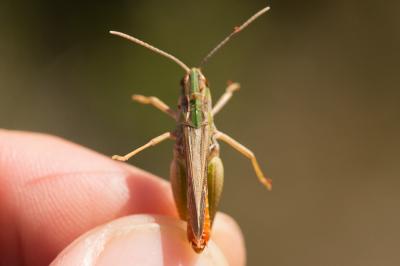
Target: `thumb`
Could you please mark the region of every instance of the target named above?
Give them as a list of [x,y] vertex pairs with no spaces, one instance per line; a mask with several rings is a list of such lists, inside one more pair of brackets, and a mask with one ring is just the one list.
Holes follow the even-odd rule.
[[134,215],[115,220],[109,223],[96,228],[88,232],[77,239],[65,249],[61,252],[51,265],[114,265],[112,266],[122,265],[228,265],[227,261],[216,244],[210,241],[206,249],[201,254],[196,254],[191,248],[186,238],[186,230],[185,223],[176,219],[168,217],[148,215]]

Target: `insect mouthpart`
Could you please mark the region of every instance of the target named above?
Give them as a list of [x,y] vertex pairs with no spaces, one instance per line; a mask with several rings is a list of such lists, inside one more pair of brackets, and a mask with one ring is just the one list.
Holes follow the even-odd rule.
[[195,241],[198,239],[191,241],[191,245],[193,249],[196,253],[201,253],[204,249],[206,245],[206,242],[202,239],[199,240],[201,241]]

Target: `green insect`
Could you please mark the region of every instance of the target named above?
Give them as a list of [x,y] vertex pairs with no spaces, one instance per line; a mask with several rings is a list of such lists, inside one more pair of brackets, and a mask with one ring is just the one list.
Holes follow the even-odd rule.
[[[167,139],[174,139],[175,143],[170,171],[170,179],[177,208],[181,219],[187,221],[187,235],[193,249],[198,253],[203,251],[209,240],[212,225],[220,199],[223,185],[224,173],[222,161],[219,155],[219,145],[217,140],[224,141],[245,156],[250,159],[256,174],[261,183],[270,190],[272,186],[272,181],[264,176],[253,152],[216,128],[213,118],[231,98],[233,93],[240,88],[239,83],[232,83],[227,87],[226,91],[214,106],[212,105],[211,94],[207,80],[202,73],[200,68],[190,68],[177,58],[151,45],[133,37],[120,32],[110,31],[111,34],[122,37],[162,55],[172,60],[184,69],[185,74],[181,82],[181,93],[178,103],[178,110],[174,111],[158,98],[139,95],[133,95],[133,100],[143,104],[150,104],[173,118],[176,122],[176,129],[172,132],[167,132],[151,140],[147,143],[124,156],[114,155],[113,160],[125,161],[138,153]],[[201,66],[232,37],[246,27],[261,15],[268,11],[270,7],[265,7],[251,17],[239,27],[235,27],[234,31],[213,49],[202,61]]]

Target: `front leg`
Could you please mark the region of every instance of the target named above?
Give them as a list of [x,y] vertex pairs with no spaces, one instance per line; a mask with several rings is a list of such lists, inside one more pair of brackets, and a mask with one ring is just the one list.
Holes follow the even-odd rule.
[[138,153],[152,146],[154,146],[167,139],[172,139],[173,137],[172,133],[168,132],[167,132],[163,134],[150,140],[149,142],[142,146],[123,156],[116,155],[112,156],[112,159],[120,161],[126,161]]
[[247,148],[227,135],[219,131],[218,130],[215,134],[215,138],[223,141],[228,144],[235,149],[251,160],[254,169],[257,176],[259,180],[268,190],[272,190],[272,181],[270,178],[266,178],[261,170],[261,169],[257,161],[255,156],[252,151]]
[[148,97],[141,95],[133,95],[132,98],[135,101],[144,104],[150,104],[152,105],[156,108],[167,114],[176,120],[177,119],[177,115],[175,111],[173,110],[166,104],[158,98],[153,96]]
[[230,99],[232,97],[233,93],[234,92],[240,89],[240,84],[238,83],[232,83],[228,85],[225,92],[220,98],[214,106],[212,110],[212,114],[213,116],[217,114],[222,108]]

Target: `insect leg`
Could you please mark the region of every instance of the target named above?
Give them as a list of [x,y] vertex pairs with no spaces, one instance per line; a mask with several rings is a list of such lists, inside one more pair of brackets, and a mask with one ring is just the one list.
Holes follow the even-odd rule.
[[224,180],[224,170],[222,161],[219,156],[214,156],[208,163],[207,176],[208,196],[209,210],[211,222],[212,224],[215,217],[220,200],[222,192]]
[[272,189],[272,180],[268,178],[265,177],[259,165],[253,152],[238,142],[233,139],[229,136],[219,131],[217,131],[215,137],[217,139],[219,139],[225,142],[248,158],[250,159],[256,174],[260,182],[270,190]]
[[173,193],[174,198],[179,215],[181,219],[187,221],[188,217],[187,210],[187,191],[188,187],[187,186],[186,167],[184,161],[179,159],[175,156],[171,163],[170,168],[170,181]]
[[132,98],[135,101],[144,104],[150,104],[154,106],[154,107],[167,114],[176,120],[176,118],[177,116],[175,111],[171,109],[171,108],[158,98],[153,96],[148,97],[141,95],[133,95]]
[[142,146],[123,156],[116,155],[112,156],[112,159],[120,161],[126,161],[133,156],[142,151],[152,146],[154,146],[165,140],[169,138],[171,139],[173,138],[172,133],[168,132],[167,132],[163,134],[150,140],[149,142]]
[[230,99],[232,97],[233,93],[234,92],[240,89],[240,84],[238,83],[232,83],[228,85],[225,92],[220,98],[215,105],[212,110],[212,115],[213,115],[217,114]]

